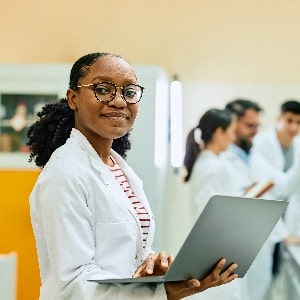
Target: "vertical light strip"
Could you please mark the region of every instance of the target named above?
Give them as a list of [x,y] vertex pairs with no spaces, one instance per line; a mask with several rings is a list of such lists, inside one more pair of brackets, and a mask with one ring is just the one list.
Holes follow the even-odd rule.
[[183,158],[182,139],[182,84],[177,80],[173,80],[170,85],[170,129],[171,137],[170,135],[171,147],[171,165],[176,168],[181,167]]
[[154,152],[154,165],[159,168],[163,167],[167,164],[168,148],[168,114],[169,110],[168,101],[168,84],[167,80],[159,77],[156,81],[155,109],[155,129]]

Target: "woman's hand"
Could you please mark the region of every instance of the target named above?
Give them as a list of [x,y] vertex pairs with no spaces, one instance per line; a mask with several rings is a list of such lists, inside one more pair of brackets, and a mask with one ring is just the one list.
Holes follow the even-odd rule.
[[153,253],[149,254],[145,261],[139,266],[134,275],[133,278],[139,277],[152,276],[161,276],[165,274],[175,258],[171,255],[166,255],[165,251],[161,251],[161,252],[157,254]]
[[179,282],[165,283],[165,287],[167,295],[169,300],[176,300],[184,298],[203,291],[209,288],[228,283],[239,276],[233,272],[237,268],[237,264],[232,264],[222,273],[222,269],[227,261],[224,258],[219,261],[214,269],[211,274],[201,280],[193,279],[188,280]]
[[285,245],[294,244],[300,244],[300,236],[288,236],[287,238],[283,240],[283,241]]

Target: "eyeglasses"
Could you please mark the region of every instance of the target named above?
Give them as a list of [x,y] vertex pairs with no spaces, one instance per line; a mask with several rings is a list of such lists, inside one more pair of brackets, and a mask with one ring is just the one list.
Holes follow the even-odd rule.
[[115,98],[117,91],[118,88],[120,88],[122,97],[128,104],[135,104],[139,102],[141,100],[144,87],[140,86],[141,85],[132,84],[124,85],[123,87],[119,87],[116,85],[110,82],[98,82],[100,83],[80,85],[76,87],[78,88],[85,87],[93,87],[94,94],[98,101],[107,103],[111,101]]
[[250,123],[244,122],[243,121],[244,125],[245,126],[250,130],[258,130],[260,126],[260,124],[252,123],[254,124]]

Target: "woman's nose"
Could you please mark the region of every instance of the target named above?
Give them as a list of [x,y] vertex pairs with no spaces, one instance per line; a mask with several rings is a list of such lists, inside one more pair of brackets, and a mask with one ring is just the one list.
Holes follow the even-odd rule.
[[122,93],[122,89],[120,88],[118,88],[116,92],[115,96],[108,104],[109,106],[122,107],[126,107],[127,105],[127,103]]

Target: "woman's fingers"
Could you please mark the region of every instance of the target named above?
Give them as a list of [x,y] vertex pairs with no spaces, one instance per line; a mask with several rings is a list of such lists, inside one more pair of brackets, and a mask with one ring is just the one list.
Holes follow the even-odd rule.
[[229,266],[223,271],[224,266],[226,262],[226,259],[222,258],[217,264],[215,268],[211,274],[211,279],[210,279],[212,284],[219,285],[230,282],[231,281],[238,277],[238,275],[234,273],[235,269],[237,268],[237,264],[235,263],[234,263]]
[[164,275],[167,271],[169,267],[171,262],[173,262],[173,258],[172,256],[168,256],[165,251],[161,251],[159,254],[151,256],[148,257],[147,262],[147,270],[146,270],[148,275],[158,276],[160,275]]
[[167,256],[165,251],[161,251],[158,256],[157,262],[156,260],[157,265],[168,268],[169,267],[169,263],[168,256]]
[[149,275],[153,274],[155,264],[156,256],[157,255],[151,254],[147,257],[146,262],[146,273]]
[[167,271],[170,265],[173,263],[174,259],[173,255],[167,255],[165,251],[161,251],[161,252],[157,254],[153,253],[149,254],[145,260],[138,268],[135,273],[133,277],[136,278],[136,277],[149,276],[157,276],[164,275]]
[[189,281],[188,279],[189,289],[191,287],[195,288],[196,287],[200,287],[200,283],[201,284],[199,280],[195,279],[190,279]]
[[212,273],[213,276],[217,278],[219,277],[219,276],[222,272],[222,270],[226,262],[226,259],[224,258],[222,258],[217,264],[214,269]]
[[236,268],[239,266],[235,263],[233,263],[220,275],[221,283],[221,284],[226,283],[228,283],[237,278],[238,278],[238,274],[234,273]]

